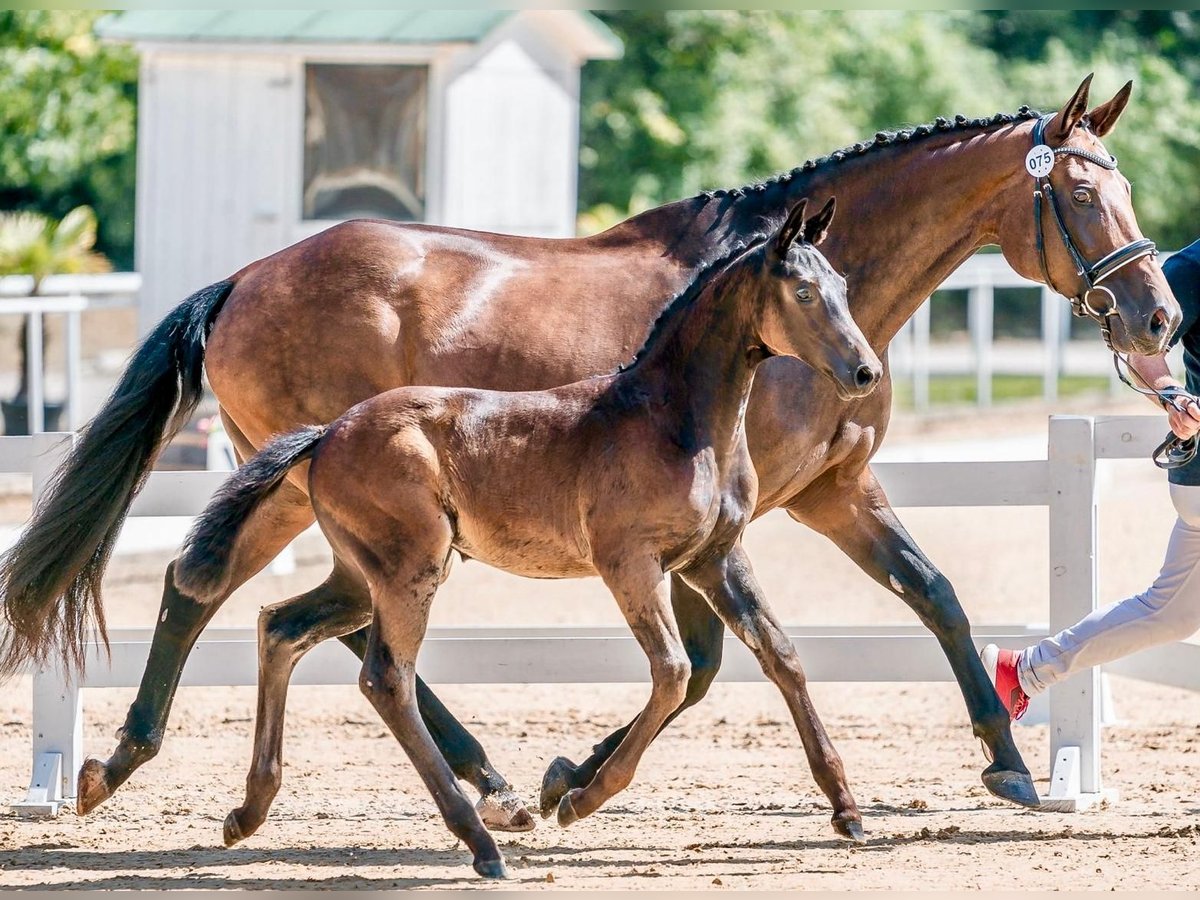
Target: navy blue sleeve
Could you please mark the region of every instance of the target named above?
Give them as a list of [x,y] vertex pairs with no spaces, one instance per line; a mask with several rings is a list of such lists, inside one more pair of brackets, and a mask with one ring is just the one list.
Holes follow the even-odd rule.
[[1168,282],[1180,306],[1182,313],[1181,323],[1171,338],[1171,347],[1177,343],[1195,327],[1200,317],[1200,240],[1197,240],[1166,260],[1162,268]]

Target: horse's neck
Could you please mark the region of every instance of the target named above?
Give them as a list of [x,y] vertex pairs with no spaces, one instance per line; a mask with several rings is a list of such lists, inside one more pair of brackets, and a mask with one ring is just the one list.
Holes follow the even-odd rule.
[[736,445],[756,365],[763,357],[753,349],[758,339],[755,325],[761,317],[762,277],[755,272],[762,263],[760,250],[742,258],[720,274],[668,323],[661,337],[628,374],[644,380],[653,392],[669,403],[687,442],[713,446],[719,458]]
[[882,350],[934,289],[975,250],[997,238],[996,197],[1005,182],[1024,174],[1021,162],[1027,136],[1010,124],[973,131],[936,135],[884,148],[795,177],[788,184],[736,200],[716,216],[724,222],[706,224],[707,234],[728,235],[762,230],[780,222],[796,201],[805,196],[820,205],[829,195],[837,198],[836,220],[820,249],[838,271],[847,276],[852,316],[877,352]]

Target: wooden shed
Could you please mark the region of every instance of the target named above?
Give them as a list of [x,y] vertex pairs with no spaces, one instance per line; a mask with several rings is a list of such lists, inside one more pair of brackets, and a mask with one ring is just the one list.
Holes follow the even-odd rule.
[[371,216],[542,236],[570,236],[575,229],[580,68],[587,60],[619,57],[621,43],[596,17],[577,11],[435,11],[363,10],[337,11],[145,10],[118,13],[101,20],[96,29],[106,39],[133,42],[140,53],[136,245],[136,265],[144,278],[140,322],[144,331],[186,295],[258,258],[348,218]]

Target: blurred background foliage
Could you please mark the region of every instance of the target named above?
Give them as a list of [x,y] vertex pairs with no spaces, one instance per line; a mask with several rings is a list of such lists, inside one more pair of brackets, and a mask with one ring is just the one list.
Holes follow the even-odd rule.
[[[1095,100],[1108,99],[1128,78],[1136,81],[1133,104],[1107,143],[1136,187],[1134,196],[1142,229],[1165,248],[1179,248],[1200,233],[1194,205],[1200,172],[1200,14],[1180,11],[619,11],[597,13],[625,40],[626,54],[620,61],[588,63],[583,74],[579,231],[592,233],[640,210],[712,187],[738,185],[788,168],[884,129],[928,121],[939,115],[983,115],[1028,104],[1049,110],[1061,104],[1086,72],[1095,71]],[[137,58],[129,46],[101,44],[91,32],[97,10],[3,11],[0,21],[0,210],[32,209],[58,218],[81,203],[94,207],[99,222],[98,249],[122,269],[133,265]]]
[[734,11],[598,12],[626,44],[624,60],[591,63],[584,69],[580,193],[580,231],[595,232],[635,212],[712,187],[732,186],[773,174],[887,128],[930,121],[938,115],[987,115],[1026,104],[1048,111],[1061,106],[1085,74],[1094,71],[1093,102],[1106,100],[1131,78],[1135,83],[1132,105],[1106,142],[1135,186],[1134,198],[1142,230],[1165,248],[1177,249],[1200,235],[1195,201],[1200,174],[1200,13],[1181,11]]

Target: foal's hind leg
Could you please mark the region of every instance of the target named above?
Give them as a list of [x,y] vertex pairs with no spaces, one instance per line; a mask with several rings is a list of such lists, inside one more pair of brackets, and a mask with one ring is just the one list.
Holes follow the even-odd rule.
[[[721,665],[725,627],[706,600],[674,574],[671,578],[671,599],[676,624],[690,663],[691,671],[684,700],[667,718],[659,733],[684,711],[697,703],[705,696]],[[588,784],[600,768],[616,750],[633,724],[633,720],[613,732],[593,747],[593,753],[577,766],[565,757],[556,757],[548,767],[542,779],[539,805],[542,818],[550,817],[568,790]]]
[[639,760],[669,716],[683,702],[691,667],[676,627],[670,604],[669,580],[655,560],[626,560],[608,569],[597,566],[616,599],[636,638],[649,659],[652,684],[651,695],[643,711],[633,723],[618,747],[586,786],[571,790],[562,797],[558,807],[558,821],[564,827],[591,813],[631,782]]
[[[371,603],[367,587],[338,560],[329,579],[312,591],[261,610],[259,617],[259,695],[252,766],[248,775],[245,803],[230,813],[224,825],[224,841],[228,847],[253,834],[264,822],[281,782],[284,715],[289,681],[296,664],[310,649],[325,640],[338,637],[361,659],[365,658]],[[456,776],[472,783],[482,794],[477,808],[490,829],[505,831],[529,831],[535,821],[511,787],[488,761],[483,749],[455,719],[418,676],[415,687],[422,716]]]
[[246,523],[231,566],[229,586],[225,594],[211,603],[199,604],[179,591],[174,584],[174,562],[167,569],[162,600],[145,669],[137,695],[118,734],[118,746],[106,762],[88,758],[78,774],[77,811],[85,815],[109,797],[137,768],[154,757],[161,746],[172,702],[184,664],[202,630],[233,591],[269,563],[295,537],[314,521],[306,495],[287,483]]
[[282,779],[282,747],[286,700],[289,681],[295,666],[307,651],[325,639],[353,630],[371,618],[370,599],[365,587],[336,559],[334,569],[324,583],[309,592],[263,609],[258,617],[258,698],[252,762],[246,781],[246,792],[243,804],[229,813],[224,824],[224,844],[229,847],[255,833],[265,820]]
[[[407,525],[387,529],[397,542],[390,546],[372,540],[373,548],[355,547],[354,558],[367,575],[372,594],[374,616],[359,686],[395,735],[431,793],[449,829],[472,850],[474,871],[485,877],[500,878],[506,875],[503,857],[422,721],[416,702],[415,662],[426,628],[431,601],[441,581],[450,548],[451,528],[444,514],[428,503],[424,516],[410,509]],[[343,534],[337,543],[352,546],[358,542]]]
[[861,817],[846,781],[843,765],[825,731],[807,691],[806,678],[794,647],[762,597],[747,556],[739,543],[727,557],[684,572],[684,577],[706,596],[725,623],[755,655],[768,678],[779,687],[797,726],[815,779],[833,806],[832,824],[839,833],[857,841],[863,840]]
[[970,623],[948,579],[928,559],[902,525],[869,468],[861,473],[855,485],[836,484],[826,490],[818,483],[815,500],[806,496],[787,510],[794,518],[821,531],[873,578],[907,603],[937,638],[951,666],[966,703],[975,734],[984,741],[995,761],[982,772],[982,783],[995,795],[1022,806],[1037,807],[1040,802],[1031,778],[1012,737],[1010,719],[984,669],[971,636]]

